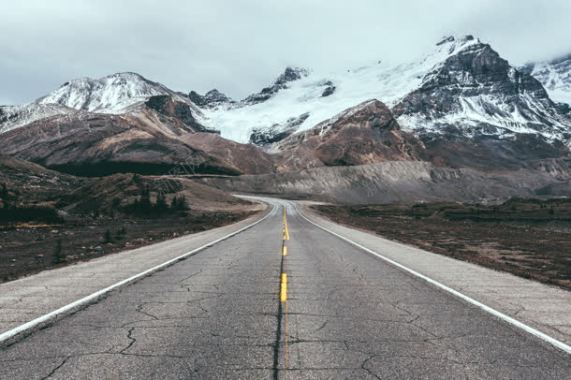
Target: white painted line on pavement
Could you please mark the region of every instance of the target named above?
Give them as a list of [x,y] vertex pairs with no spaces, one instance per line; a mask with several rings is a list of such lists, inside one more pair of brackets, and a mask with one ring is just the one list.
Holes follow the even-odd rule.
[[49,313],[39,317],[5,332],[0,335],[0,348],[4,345],[12,343],[18,340],[18,338],[33,332],[37,329],[50,324],[68,315],[77,311],[90,304],[95,302],[110,292],[124,286],[129,284],[174,264],[195,254],[216,244],[234,236],[262,222],[272,215],[274,215],[273,211],[277,207],[272,205],[273,209],[267,213],[264,217],[259,220],[240,229],[204,245],[170,260],[107,287]]
[[445,291],[454,295],[475,306],[516,327],[521,329],[534,336],[571,355],[571,346],[552,337],[532,327],[509,316],[470,297],[439,282],[378,253],[351,240],[314,222],[308,218],[298,209],[298,213],[307,221],[317,227],[385,261],[398,268],[424,280],[429,283]]

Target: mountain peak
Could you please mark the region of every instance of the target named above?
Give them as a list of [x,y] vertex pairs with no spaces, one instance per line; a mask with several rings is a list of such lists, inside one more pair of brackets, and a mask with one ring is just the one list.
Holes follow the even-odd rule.
[[154,95],[174,95],[173,91],[158,83],[153,82],[134,72],[120,72],[96,79],[87,77],[75,79],[65,83],[53,92],[37,101],[40,104],[57,104],[78,110],[83,110],[91,112],[110,113],[116,113],[136,103],[141,102]]
[[100,78],[85,77],[81,77],[73,79],[62,84],[59,89],[63,88],[82,86],[92,86],[102,82],[109,81],[109,82],[117,84],[117,81],[143,82],[152,83],[152,82],[141,75],[137,73],[133,72],[121,72],[110,74]]
[[436,45],[436,50],[433,54],[440,57],[440,59],[445,59],[449,56],[457,54],[464,50],[468,48],[472,48],[476,46],[485,47],[489,47],[489,45],[483,43],[480,39],[475,37],[471,35],[465,35],[461,36],[447,36],[441,39]]
[[449,43],[463,44],[468,43],[472,41],[475,41],[480,42],[480,40],[476,38],[472,35],[466,35],[460,36],[448,35],[450,36],[445,36],[435,45],[440,46]]
[[263,88],[260,93],[252,94],[242,101],[242,103],[248,105],[262,103],[268,100],[273,96],[280,91],[288,88],[288,83],[307,77],[310,73],[309,70],[303,68],[288,66],[284,71],[274,82],[271,86]]
[[192,102],[200,107],[215,107],[223,104],[227,104],[234,103],[234,100],[233,100],[225,94],[216,89],[212,89],[203,95],[198,94],[196,91],[192,91],[189,93],[189,97]]
[[298,80],[309,75],[309,70],[303,68],[297,67],[288,66],[280,76],[276,79],[275,84],[282,85],[293,81]]

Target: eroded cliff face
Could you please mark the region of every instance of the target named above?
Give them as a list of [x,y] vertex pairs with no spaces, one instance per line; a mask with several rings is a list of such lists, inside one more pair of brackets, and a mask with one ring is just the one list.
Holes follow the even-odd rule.
[[378,100],[370,100],[344,111],[336,117],[321,124],[312,129],[291,136],[281,141],[277,147],[279,152],[278,167],[279,171],[288,171],[321,166],[353,166],[387,161],[416,160],[422,159],[424,147],[422,143],[412,135],[402,131],[388,107]]

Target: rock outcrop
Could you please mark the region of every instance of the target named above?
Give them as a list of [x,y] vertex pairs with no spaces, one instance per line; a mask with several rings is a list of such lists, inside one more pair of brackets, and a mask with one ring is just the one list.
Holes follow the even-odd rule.
[[387,161],[414,160],[422,160],[424,148],[422,143],[412,135],[402,131],[389,108],[383,103],[377,100],[370,100],[344,111],[332,119],[318,125],[314,128],[291,136],[280,142],[277,146],[280,158],[278,167],[280,171],[288,171],[323,166],[351,166],[375,163]]

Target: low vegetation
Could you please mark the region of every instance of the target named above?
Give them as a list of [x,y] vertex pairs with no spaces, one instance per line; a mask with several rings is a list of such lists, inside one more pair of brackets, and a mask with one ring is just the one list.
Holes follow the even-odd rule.
[[149,217],[162,217],[166,215],[185,215],[191,210],[184,195],[176,196],[178,195],[173,196],[169,204],[164,193],[158,192],[154,203],[151,197],[151,192],[147,186],[143,191],[141,196],[125,206],[121,208],[124,212],[130,215]]
[[[39,186],[27,189],[22,183],[17,187],[0,183],[0,283],[45,269],[64,265],[128,249],[132,249],[164,240],[236,222],[252,214],[250,203],[215,192],[202,191],[203,185],[168,179],[157,181],[152,178],[135,175],[120,175],[94,181],[80,186],[73,192],[50,188],[42,182]],[[202,206],[211,206],[207,209],[192,206],[187,194],[194,200],[200,199]],[[221,212],[221,205],[233,206]],[[197,192],[207,200],[197,198]]]
[[314,206],[322,214],[338,222],[373,231],[382,236],[416,246],[430,251],[543,282],[571,289],[571,199],[512,199],[502,204],[492,205],[449,203],[430,203],[411,205],[335,206]]

